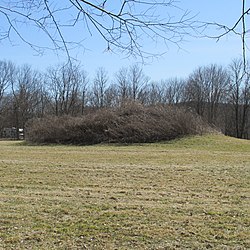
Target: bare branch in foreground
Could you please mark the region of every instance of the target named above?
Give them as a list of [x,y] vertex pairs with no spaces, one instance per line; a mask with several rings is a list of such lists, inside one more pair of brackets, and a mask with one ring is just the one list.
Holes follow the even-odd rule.
[[216,27],[220,30],[224,30],[219,35],[209,36],[207,37],[216,39],[218,41],[223,37],[231,33],[240,37],[242,42],[242,55],[244,67],[245,72],[247,68],[247,52],[249,49],[246,41],[248,37],[246,35],[250,33],[250,29],[247,30],[247,23],[246,19],[250,13],[250,8],[246,8],[246,0],[242,0],[242,9],[240,17],[238,18],[232,27],[217,23],[207,23],[206,25],[207,27],[211,26],[215,26]]
[[[54,0],[49,1],[45,0],[36,0],[30,1],[18,0],[4,1],[0,3],[0,19],[3,21],[0,28],[0,41],[8,40],[12,43],[20,41],[33,48],[36,52],[40,54],[47,50],[64,51],[70,59],[70,51],[76,46],[82,46],[86,49],[87,45],[83,41],[87,36],[97,35],[105,41],[107,50],[115,51],[130,56],[145,58],[166,52],[169,45],[172,44],[179,46],[186,36],[193,35],[198,25],[188,11],[178,8],[174,0],[122,0],[113,2],[107,0],[97,1],[75,0],[63,0],[59,3]],[[149,51],[147,44],[153,44],[164,43],[167,49],[159,52]],[[28,29],[32,32],[36,31],[41,36],[46,37],[46,42],[42,39],[36,39],[27,35],[24,29]]]

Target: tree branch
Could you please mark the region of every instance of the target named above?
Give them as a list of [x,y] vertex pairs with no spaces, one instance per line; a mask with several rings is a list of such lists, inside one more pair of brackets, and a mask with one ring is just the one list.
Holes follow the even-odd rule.
[[[64,29],[70,28],[76,31],[80,27],[86,25],[88,33],[92,36],[95,33],[99,34],[102,40],[106,42],[108,50],[117,50],[124,53],[128,56],[137,56],[144,58],[153,53],[154,57],[158,53],[147,52],[144,45],[146,39],[155,43],[160,41],[166,44],[170,43],[179,46],[184,37],[193,34],[197,27],[193,17],[188,11],[183,11],[174,5],[175,0],[123,0],[118,2],[114,2],[105,0],[96,2],[84,0],[69,0],[60,4],[56,1],[38,0],[29,1],[19,0],[20,1],[11,0],[0,5],[0,12],[7,20],[7,25],[4,31],[0,31],[0,39],[10,39],[13,37],[11,30],[15,32],[21,41],[38,51],[48,49],[47,44],[39,45],[39,41],[34,43],[32,40],[26,39],[22,32],[17,25],[17,23],[24,23],[32,28],[37,28],[43,31],[49,40],[53,45],[52,49],[58,51],[63,50],[69,59],[72,45],[84,45],[82,41],[76,41],[75,37],[68,38]],[[173,9],[178,17],[171,17],[170,13]],[[83,33],[84,38],[89,34]]]

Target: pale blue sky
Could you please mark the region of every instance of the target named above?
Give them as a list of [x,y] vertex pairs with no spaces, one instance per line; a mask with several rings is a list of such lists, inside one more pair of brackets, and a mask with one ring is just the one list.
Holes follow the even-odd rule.
[[[187,77],[193,70],[199,66],[215,63],[223,65],[227,65],[235,58],[240,57],[242,52],[241,41],[237,36],[229,35],[217,42],[214,40],[206,38],[192,38],[188,37],[184,43],[180,44],[181,50],[171,44],[168,51],[164,56],[149,62],[143,66],[145,74],[149,76],[152,80],[159,80],[174,77]],[[110,78],[122,67],[130,65],[140,60],[139,58],[136,60],[132,58],[127,59],[122,56],[109,52],[105,52],[106,44],[101,38],[95,36],[89,37],[87,33],[84,43],[86,50],[80,48],[72,52],[72,56],[77,57],[84,69],[89,73],[91,78],[98,67],[103,67],[109,72]],[[177,5],[182,8],[191,11],[193,15],[198,15],[196,19],[206,22],[218,22],[226,25],[231,26],[235,23],[241,12],[241,1],[237,0],[180,0]],[[39,69],[43,70],[49,66],[64,61],[65,56],[61,54],[58,57],[54,52],[48,51],[42,56],[37,56],[35,52],[25,44],[19,43],[21,45],[12,46],[6,41],[0,44],[1,60],[5,59],[10,60],[18,64],[28,63],[35,69]],[[153,47],[151,51],[165,49],[163,44],[157,44],[157,48]],[[34,33],[27,34],[33,38],[38,35]]]

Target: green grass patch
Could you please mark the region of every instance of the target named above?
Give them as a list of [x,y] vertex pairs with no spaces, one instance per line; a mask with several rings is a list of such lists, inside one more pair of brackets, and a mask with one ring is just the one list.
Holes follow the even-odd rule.
[[250,249],[250,141],[245,141],[219,135],[206,135],[187,138],[165,143],[135,145],[123,146],[119,145],[71,146],[30,146],[14,141],[0,141],[0,249],[193,249]]

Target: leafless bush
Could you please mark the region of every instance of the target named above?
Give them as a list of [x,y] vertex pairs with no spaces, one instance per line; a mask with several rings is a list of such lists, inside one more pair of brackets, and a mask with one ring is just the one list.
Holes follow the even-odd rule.
[[46,143],[79,144],[83,145],[112,142],[117,143],[133,143],[152,142],[169,140],[185,136],[205,133],[209,131],[209,126],[203,122],[200,117],[183,108],[168,106],[156,106],[146,107],[140,104],[133,102],[129,102],[119,108],[113,109],[102,109],[86,115],[82,117],[72,117],[68,116],[58,117],[48,117],[41,119],[36,119],[32,120],[28,123],[26,137],[29,142]]

